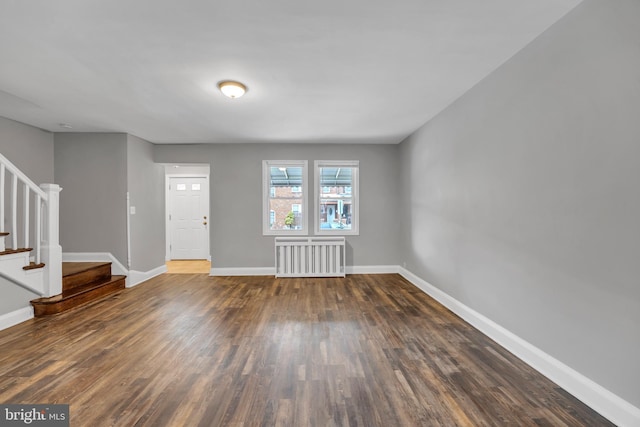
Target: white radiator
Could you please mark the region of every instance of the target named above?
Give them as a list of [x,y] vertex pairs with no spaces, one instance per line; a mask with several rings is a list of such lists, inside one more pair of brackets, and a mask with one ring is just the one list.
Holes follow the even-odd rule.
[[275,237],[275,255],[276,277],[345,277],[345,270],[346,258],[344,237]]

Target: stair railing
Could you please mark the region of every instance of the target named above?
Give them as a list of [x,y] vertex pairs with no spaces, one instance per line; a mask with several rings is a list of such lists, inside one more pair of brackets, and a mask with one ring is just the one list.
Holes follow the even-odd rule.
[[[0,153],[0,232],[9,232],[8,238],[13,250],[24,250],[28,248],[32,250],[35,265],[44,264],[44,273],[43,294],[48,297],[62,292],[62,250],[59,244],[59,193],[61,189],[57,184],[47,184],[37,185]],[[7,251],[5,240],[0,238],[0,252]],[[33,202],[33,216],[31,211]]]

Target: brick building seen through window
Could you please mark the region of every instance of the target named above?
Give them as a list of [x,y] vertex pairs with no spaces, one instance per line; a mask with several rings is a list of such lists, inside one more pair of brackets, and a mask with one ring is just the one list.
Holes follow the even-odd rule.
[[[272,186],[270,201],[270,225],[272,229],[301,229],[301,220],[303,199],[302,199],[300,187],[292,186]],[[351,187],[335,186],[324,186],[322,190],[322,198],[319,212],[321,228],[326,229],[351,229]]]
[[271,229],[276,230],[293,229],[297,230],[302,228],[301,220],[303,199],[299,186],[271,186],[271,196],[269,201],[270,213],[270,223]]

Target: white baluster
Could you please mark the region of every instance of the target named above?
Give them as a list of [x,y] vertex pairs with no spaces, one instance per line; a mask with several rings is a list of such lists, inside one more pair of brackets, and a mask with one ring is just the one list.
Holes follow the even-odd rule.
[[0,163],[0,231],[4,231],[5,211],[5,165]]
[[12,225],[11,229],[12,239],[12,249],[18,249],[17,230],[17,181],[18,183],[17,175],[13,174],[12,175],[11,193],[12,217]]
[[29,188],[25,183],[24,188],[24,210],[23,214],[24,220],[24,248],[29,248],[30,218],[30,192]]
[[42,218],[41,216],[42,208],[42,199],[40,195],[36,195],[35,209],[35,263],[40,265],[41,261],[41,252],[42,230],[42,226],[41,222]]

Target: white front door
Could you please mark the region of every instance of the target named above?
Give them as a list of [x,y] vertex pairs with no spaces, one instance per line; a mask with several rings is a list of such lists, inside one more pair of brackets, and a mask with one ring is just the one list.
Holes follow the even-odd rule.
[[190,178],[170,177],[170,211],[169,215],[171,235],[170,247],[171,259],[209,259],[209,197],[208,180],[204,177]]

